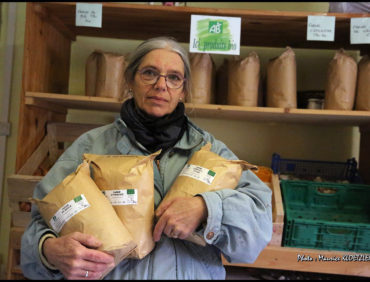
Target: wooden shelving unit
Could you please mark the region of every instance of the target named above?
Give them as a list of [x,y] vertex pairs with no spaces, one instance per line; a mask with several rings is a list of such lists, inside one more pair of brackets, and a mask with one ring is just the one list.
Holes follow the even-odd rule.
[[[192,14],[241,17],[241,46],[284,47],[288,44],[293,48],[335,49],[358,50],[363,54],[370,53],[369,45],[363,44],[350,45],[350,21],[352,17],[369,17],[369,14],[342,14],[262,11],[248,10],[152,6],[143,4],[103,3],[103,17],[102,28],[75,27],[75,18],[76,4],[72,2],[28,2],[26,13],[22,90],[20,106],[16,163],[17,175],[10,177],[7,181],[26,181],[25,185],[34,185],[36,176],[41,170],[34,166],[50,165],[59,153],[56,143],[62,141],[71,141],[81,130],[63,129],[68,109],[79,109],[109,111],[119,112],[121,101],[105,98],[68,95],[68,89],[71,54],[71,44],[81,36],[144,40],[156,36],[171,36],[182,42],[189,42],[190,19]],[[370,182],[370,113],[362,111],[347,111],[288,109],[260,107],[243,107],[223,105],[200,105],[186,104],[186,111],[189,116],[264,122],[298,123],[359,126],[361,134],[360,149],[360,171],[366,183]],[[342,256],[343,252],[337,252],[290,248],[270,245],[261,254],[254,264],[229,264],[224,259],[225,264],[230,265],[341,274],[370,277],[369,262],[297,262],[297,255],[300,254],[317,258],[319,254],[327,257]],[[331,15],[336,17],[335,34],[335,42],[313,41],[306,41],[307,15]],[[20,235],[24,230],[13,221],[10,233],[11,243],[9,253],[19,247]],[[8,279],[21,278],[17,257],[13,255],[8,264]],[[51,123],[58,123],[61,127],[50,128]],[[83,130],[91,129],[88,125]]]
[[[350,111],[328,110],[298,109],[259,107],[247,107],[227,105],[207,104],[196,104],[186,103],[185,105],[187,114],[192,117],[216,118],[223,119],[251,121],[276,122],[324,124],[350,125],[357,126],[364,124],[370,123],[370,111]],[[79,95],[72,95],[34,92],[27,92],[25,101],[26,105],[38,107],[64,113],[69,109],[96,110],[115,112],[119,112],[123,102],[113,98],[95,97]]]

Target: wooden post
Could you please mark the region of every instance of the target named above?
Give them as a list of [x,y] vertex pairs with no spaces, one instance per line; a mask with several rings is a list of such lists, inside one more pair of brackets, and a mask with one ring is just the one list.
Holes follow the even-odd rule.
[[65,33],[60,31],[49,21],[43,20],[40,16],[39,8],[36,3],[31,2],[27,3],[26,14],[26,22],[24,47],[23,70],[23,78],[20,107],[19,127],[18,136],[16,167],[16,171],[18,171],[42,141],[46,133],[46,123],[49,121],[65,121],[65,114],[55,113],[47,109],[25,106],[25,91],[33,91],[57,93],[68,93],[68,84],[69,78],[71,39]]

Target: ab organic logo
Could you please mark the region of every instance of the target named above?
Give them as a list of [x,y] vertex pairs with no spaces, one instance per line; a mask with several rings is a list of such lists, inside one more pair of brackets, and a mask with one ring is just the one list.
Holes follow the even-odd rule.
[[223,29],[223,22],[219,21],[209,21],[209,28],[208,32],[211,33],[221,34]]
[[192,43],[193,47],[194,48],[200,51],[225,51],[236,50],[236,45],[232,38],[232,35],[229,28],[229,22],[226,20],[217,19],[217,20],[204,19],[197,22],[197,36],[198,40],[194,39]]

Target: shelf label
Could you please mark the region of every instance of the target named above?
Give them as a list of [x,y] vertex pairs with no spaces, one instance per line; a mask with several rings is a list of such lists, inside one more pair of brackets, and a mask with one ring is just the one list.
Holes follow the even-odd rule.
[[190,36],[189,51],[196,53],[212,53],[216,54],[239,55],[240,51],[241,17],[227,17],[213,16],[195,15],[191,15],[191,25]]
[[335,16],[308,16],[307,23],[307,40],[310,41],[334,41],[335,27]]
[[370,42],[370,19],[369,17],[366,17],[362,18],[351,18],[350,42],[352,44],[369,44]]
[[102,4],[96,4],[80,3],[76,3],[76,26],[80,26],[95,27],[101,28],[102,26]]

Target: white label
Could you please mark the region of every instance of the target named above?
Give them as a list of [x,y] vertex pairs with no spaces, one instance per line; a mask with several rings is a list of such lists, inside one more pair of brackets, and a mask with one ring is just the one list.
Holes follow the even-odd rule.
[[102,4],[96,4],[80,3],[76,3],[76,26],[81,26],[96,27],[101,28],[102,26]]
[[72,217],[88,207],[90,207],[90,205],[84,195],[83,193],[72,200],[68,202],[59,209],[50,220],[50,223],[54,230],[58,233],[60,232],[66,222],[68,222]]
[[103,193],[111,203],[113,205],[136,205],[138,202],[138,196],[137,189],[127,189],[123,190],[104,190],[102,191]]
[[316,41],[334,41],[335,27],[335,17],[333,16],[308,16],[307,25],[307,40]]
[[191,23],[190,38],[189,51],[197,53],[208,53],[232,55],[239,55],[240,53],[241,17],[229,17],[198,15],[191,15]]
[[368,17],[366,18],[351,18],[351,23],[350,40],[351,44],[369,44],[370,42],[370,18]]
[[216,173],[209,169],[194,165],[188,164],[182,169],[182,170],[179,176],[187,176],[203,182],[209,185],[213,182]]

